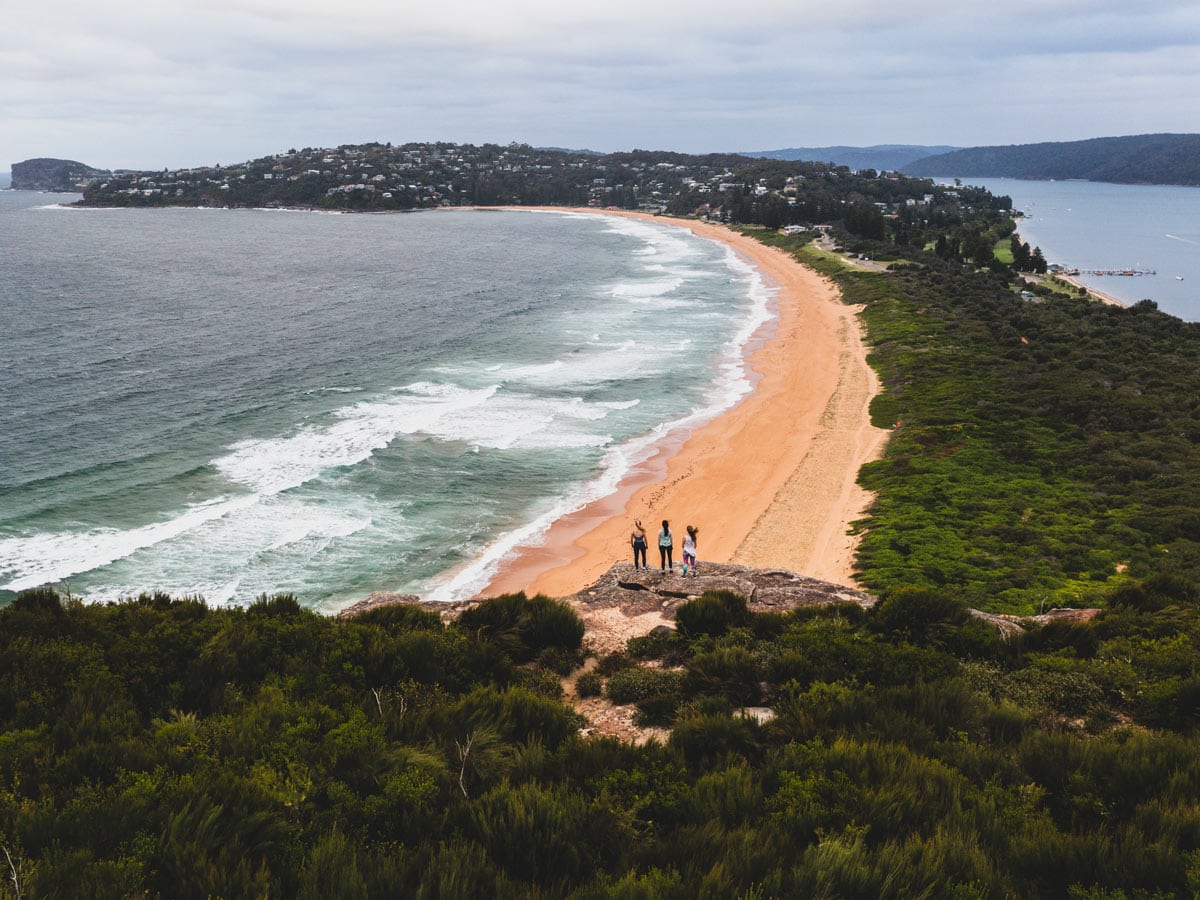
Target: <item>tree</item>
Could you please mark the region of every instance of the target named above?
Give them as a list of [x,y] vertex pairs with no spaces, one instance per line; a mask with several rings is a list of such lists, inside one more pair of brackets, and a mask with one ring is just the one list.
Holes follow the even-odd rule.
[[1019,271],[1030,271],[1031,255],[1029,244],[1021,241],[1018,235],[1014,234],[1010,237],[1010,246],[1013,258],[1013,267]]
[[1048,268],[1047,263],[1039,247],[1035,247],[1032,252],[1030,260],[1030,266],[1033,271],[1038,274],[1045,274]]

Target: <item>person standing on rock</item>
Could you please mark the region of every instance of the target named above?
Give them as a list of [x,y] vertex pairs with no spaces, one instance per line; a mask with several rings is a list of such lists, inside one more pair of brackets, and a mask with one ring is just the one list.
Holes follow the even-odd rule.
[[665,572],[673,570],[673,537],[669,527],[669,521],[665,519],[662,522],[662,529],[658,536],[658,544],[660,552],[660,563],[661,571]]
[[688,524],[686,527],[686,535],[683,542],[682,552],[683,556],[683,575],[686,576],[690,567],[692,576],[698,575],[697,563],[696,559],[698,528]]
[[640,520],[635,520],[635,524],[631,534],[631,544],[633,551],[635,569],[642,568],[648,568],[646,556],[647,552],[647,540],[645,531]]

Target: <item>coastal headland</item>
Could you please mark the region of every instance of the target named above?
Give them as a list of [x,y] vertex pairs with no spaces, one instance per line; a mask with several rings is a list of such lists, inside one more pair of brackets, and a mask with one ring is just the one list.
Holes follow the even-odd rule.
[[842,303],[835,285],[785,253],[720,225],[613,210],[570,210],[636,218],[687,229],[699,237],[722,242],[758,269],[774,292],[774,316],[750,346],[747,361],[754,387],[752,393],[722,414],[692,431],[666,434],[653,456],[631,470],[614,492],[555,522],[539,544],[521,548],[504,560],[480,597],[518,591],[566,597],[595,582],[615,561],[631,559],[630,530],[639,519],[648,533],[648,564],[659,566],[655,536],[666,518],[675,536],[675,564],[679,565],[685,525],[697,525],[700,567],[709,562],[781,567],[839,584],[853,584],[854,539],[848,533],[849,524],[863,513],[870,498],[855,482],[859,467],[881,453],[888,431],[871,426],[868,407],[879,386],[869,366],[856,308]]

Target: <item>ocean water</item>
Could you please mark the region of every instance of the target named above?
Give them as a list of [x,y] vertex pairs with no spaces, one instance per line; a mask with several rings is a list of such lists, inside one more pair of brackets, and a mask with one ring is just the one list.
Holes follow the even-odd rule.
[[[1033,246],[1040,246],[1048,261],[1074,268],[1097,270],[1129,269],[1152,270],[1154,275],[1126,276],[1080,276],[1083,283],[1129,304],[1152,298],[1162,310],[1187,321],[1200,321],[1200,188],[1153,185],[1123,185],[1076,181],[1031,181],[995,178],[964,178],[966,182],[983,186],[995,195],[1008,195],[1027,217],[1019,222],[1019,234]],[[953,179],[938,179],[947,184]]]
[[304,605],[331,609],[381,588],[453,600],[482,589],[501,557],[522,543],[536,542],[552,521],[606,492],[667,433],[708,419],[750,390],[743,349],[769,318],[770,288],[727,248],[670,226],[590,215],[492,211],[373,215],[211,210],[77,210],[62,207],[72,196],[0,192],[0,604],[26,588],[49,583],[98,601],[150,590],[202,595],[212,603],[248,601],[263,592],[294,591]]

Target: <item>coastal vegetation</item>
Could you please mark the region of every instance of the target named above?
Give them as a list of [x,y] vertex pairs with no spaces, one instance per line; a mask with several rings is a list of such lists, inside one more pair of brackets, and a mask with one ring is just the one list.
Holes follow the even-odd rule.
[[913,587],[891,589],[871,612],[852,604],[757,615],[726,591],[681,606],[677,632],[632,640],[626,652],[601,658],[590,688],[636,706],[643,721],[671,727],[669,739],[639,745],[580,735],[578,718],[561,700],[554,659],[579,652],[581,627],[572,610],[547,598],[500,597],[450,625],[416,607],[384,607],[349,620],[324,618],[279,595],[237,610],[154,594],[112,605],[86,605],[48,590],[29,591],[0,612],[0,836],[7,869],[0,897],[575,897],[1159,897],[1188,895],[1200,887],[1200,686],[1194,664],[1200,633],[1200,587],[1181,577],[1126,582],[1094,624],[1049,625],[1008,641],[970,616],[954,590]]

